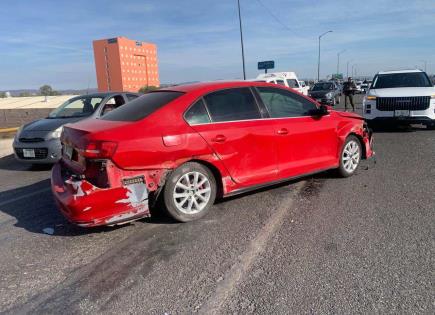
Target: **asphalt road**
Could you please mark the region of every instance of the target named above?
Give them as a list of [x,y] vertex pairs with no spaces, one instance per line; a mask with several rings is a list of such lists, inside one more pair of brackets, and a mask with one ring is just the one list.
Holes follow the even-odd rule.
[[433,192],[435,173],[435,131],[415,128],[377,132],[376,141],[377,163],[364,162],[355,176],[347,179],[336,178],[333,173],[326,173],[225,200],[215,205],[210,214],[200,221],[183,224],[176,223],[163,216],[150,220],[142,220],[117,228],[82,229],[68,224],[55,208],[49,189],[49,170],[43,167],[31,168],[18,164],[11,156],[0,160],[0,312],[8,314],[95,313],[188,314],[196,312],[206,314],[252,313],[263,314],[303,313],[314,314],[389,313],[434,313],[434,224],[435,196]]

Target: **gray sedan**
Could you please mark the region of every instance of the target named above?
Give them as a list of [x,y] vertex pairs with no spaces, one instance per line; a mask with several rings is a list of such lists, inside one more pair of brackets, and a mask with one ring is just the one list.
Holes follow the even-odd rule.
[[13,142],[13,146],[16,159],[22,162],[37,164],[56,163],[61,158],[61,148],[60,137],[63,126],[68,123],[73,123],[90,117],[97,118],[137,97],[142,94],[126,92],[128,93],[105,92],[107,93],[97,93],[78,96],[70,99],[50,113],[48,117],[31,122],[22,126],[18,131]]
[[340,102],[341,91],[338,85],[334,82],[317,82],[309,91],[309,96],[317,101],[322,104],[330,105],[334,106]]

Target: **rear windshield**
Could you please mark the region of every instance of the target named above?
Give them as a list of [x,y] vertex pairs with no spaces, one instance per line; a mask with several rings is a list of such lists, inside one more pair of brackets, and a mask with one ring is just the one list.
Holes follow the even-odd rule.
[[183,92],[169,91],[158,91],[154,92],[151,92],[139,97],[124,105],[110,112],[102,117],[101,119],[105,120],[116,121],[137,121],[142,119],[153,113],[153,112],[184,94]]
[[403,73],[381,74],[377,75],[374,80],[372,86],[373,89],[393,88],[410,87],[431,87],[432,85],[426,74],[422,72],[412,72],[410,73]]

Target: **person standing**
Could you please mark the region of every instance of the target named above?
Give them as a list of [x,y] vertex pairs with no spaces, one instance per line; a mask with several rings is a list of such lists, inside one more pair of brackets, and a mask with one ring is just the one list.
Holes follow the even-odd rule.
[[353,112],[355,112],[355,108],[353,100],[353,95],[355,94],[356,86],[353,80],[352,81],[352,77],[348,77],[348,79],[347,81],[343,83],[343,92],[345,96],[345,111],[347,111],[347,101],[349,98],[349,102],[352,107]]

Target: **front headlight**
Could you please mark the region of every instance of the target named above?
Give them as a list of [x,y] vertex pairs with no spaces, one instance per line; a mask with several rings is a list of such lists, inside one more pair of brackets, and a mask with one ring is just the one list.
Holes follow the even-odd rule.
[[54,139],[60,138],[61,134],[63,130],[63,126],[60,127],[56,129],[56,130],[52,132],[52,138],[56,138]]
[[332,98],[333,97],[333,93],[332,92],[328,92],[325,96],[327,97],[325,98]]
[[369,95],[365,98],[368,100],[376,100],[376,96],[370,95]]

